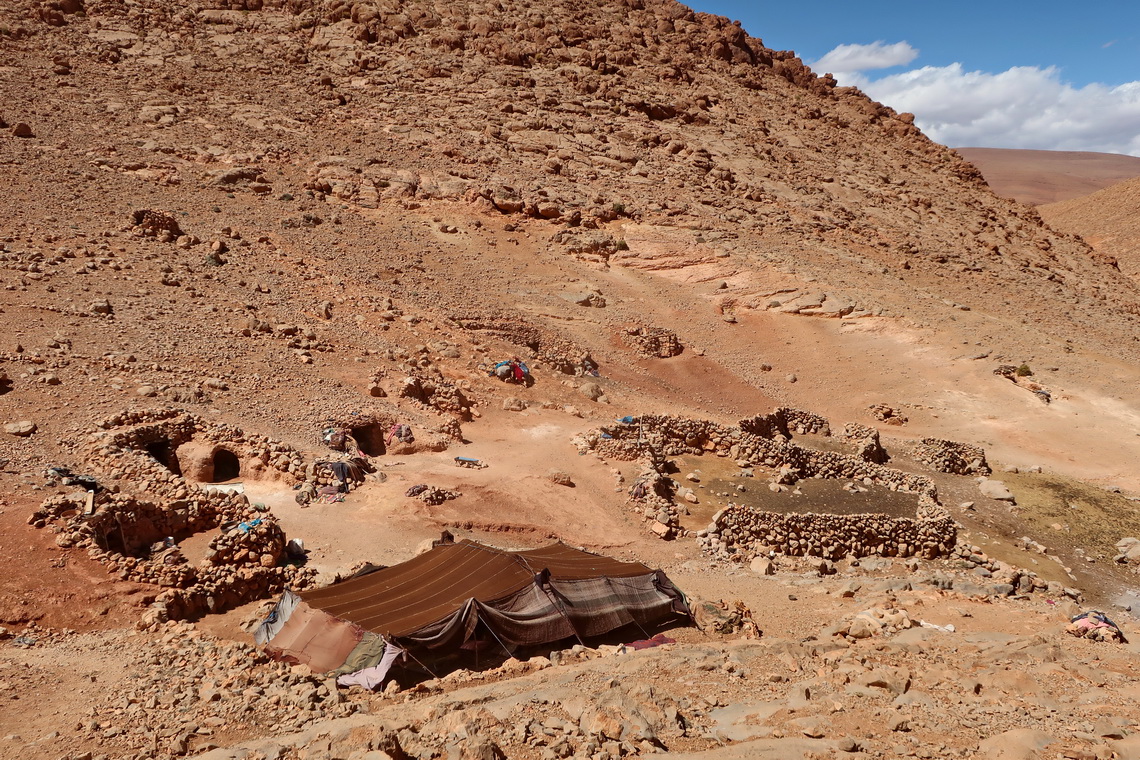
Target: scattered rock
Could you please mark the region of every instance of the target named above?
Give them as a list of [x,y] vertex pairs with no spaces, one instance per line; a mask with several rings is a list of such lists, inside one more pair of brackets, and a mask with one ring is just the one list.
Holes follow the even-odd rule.
[[1002,481],[987,479],[982,479],[979,483],[979,489],[983,495],[989,498],[1001,501],[1014,502],[1015,498],[1013,494],[1005,485]]
[[7,434],[18,437],[26,437],[32,435],[38,429],[36,423],[26,420],[7,423],[4,426],[4,430]]
[[547,477],[549,481],[557,485],[572,487],[574,486],[574,482],[569,474],[560,470],[553,470],[549,472]]

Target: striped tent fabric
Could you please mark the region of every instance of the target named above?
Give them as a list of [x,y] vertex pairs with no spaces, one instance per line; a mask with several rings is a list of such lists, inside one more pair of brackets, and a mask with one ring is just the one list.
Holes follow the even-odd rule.
[[[320,589],[302,593],[293,615],[308,609],[351,624],[351,629],[372,632],[409,649],[454,650],[475,637],[480,624],[507,648],[548,643],[570,637],[595,637],[629,624],[652,625],[689,612],[683,596],[662,572],[635,562],[623,562],[560,544],[532,550],[508,551],[470,541],[441,545],[404,563]],[[280,646],[275,637],[269,645],[302,662],[306,654]]]

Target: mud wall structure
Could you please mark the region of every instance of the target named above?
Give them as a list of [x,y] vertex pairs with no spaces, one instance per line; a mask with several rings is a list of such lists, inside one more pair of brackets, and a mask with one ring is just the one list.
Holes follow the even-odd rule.
[[695,534],[708,551],[725,555],[749,556],[764,551],[832,557],[878,555],[935,557],[948,555],[956,544],[956,523],[938,501],[936,488],[930,478],[882,466],[877,460],[885,458],[877,432],[862,426],[848,427],[845,437],[858,446],[859,454],[844,454],[801,447],[790,440],[793,433],[830,435],[830,425],[824,417],[799,410],[782,408],[741,421],[735,428],[708,421],[666,416],[648,416],[591,431],[574,439],[581,453],[593,452],[605,458],[643,462],[643,469],[629,494],[656,534],[666,539],[692,534],[680,527],[680,510],[673,498],[672,480],[665,475],[666,457],[709,453],[731,458],[742,467],[762,466],[777,469],[776,482],[790,484],[805,478],[847,479],[918,495],[917,518],[894,518],[878,515],[787,514],[764,512],[735,504],[719,512],[708,528]]
[[[81,455],[87,471],[95,475],[103,489],[96,496],[91,513],[86,514],[86,492],[50,496],[28,519],[35,527],[55,526],[59,546],[87,548],[90,556],[124,579],[164,587],[144,617],[143,625],[224,610],[290,588],[303,588],[315,579],[315,571],[282,564],[286,538],[275,517],[253,507],[243,494],[217,490],[179,474],[174,460],[160,461],[192,444],[197,451],[221,447],[235,455],[249,475],[296,480],[305,472],[301,454],[285,444],[226,425],[207,423],[197,416],[176,409],[134,410],[103,421],[84,443]],[[218,529],[201,562],[190,566],[180,554],[177,543],[194,534]],[[175,547],[158,547],[166,538],[174,539]]]

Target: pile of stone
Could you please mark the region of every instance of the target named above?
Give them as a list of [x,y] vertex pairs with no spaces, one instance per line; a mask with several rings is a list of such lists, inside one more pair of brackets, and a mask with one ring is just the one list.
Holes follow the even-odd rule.
[[824,630],[825,635],[840,636],[850,639],[863,639],[875,636],[887,636],[916,626],[920,623],[912,619],[907,610],[895,607],[889,603],[883,606],[870,608],[840,621]]
[[1114,562],[1125,564],[1140,564],[1140,539],[1133,537],[1125,537],[1118,541],[1115,546],[1117,553],[1114,557]]
[[135,234],[146,237],[153,237],[162,242],[173,242],[183,233],[177,221],[173,215],[167,213],[146,209],[139,209],[132,213],[132,222],[129,229]]
[[846,424],[841,434],[842,439],[853,444],[857,447],[857,456],[865,461],[881,464],[888,462],[891,458],[881,444],[879,432],[873,428],[857,423],[851,422]]
[[1026,594],[1045,591],[1058,597],[1065,596],[1075,600],[1082,598],[1080,591],[1057,582],[1047,582],[1034,573],[989,557],[979,546],[961,543],[955,547],[950,559],[950,568],[967,574],[971,580],[967,582],[934,579],[933,584],[948,590],[952,588],[962,593],[996,596],[1008,596],[1014,594]]
[[406,376],[400,384],[397,394],[400,397],[407,398],[427,408],[453,415],[461,421],[469,421],[473,418],[471,410],[474,403],[468,399],[460,388],[452,382],[446,379],[437,371],[431,374],[423,372]]
[[989,475],[991,470],[986,460],[984,450],[980,447],[942,439],[924,438],[914,448],[913,455],[915,459],[936,471],[961,475]]
[[675,482],[649,460],[645,460],[641,471],[629,491],[629,500],[639,505],[634,507],[634,511],[641,514],[649,523],[649,529],[656,535],[664,539],[672,539],[682,532],[680,524],[680,509],[674,500]]
[[286,544],[286,535],[276,518],[267,515],[236,526],[219,534],[210,543],[203,562],[215,565],[226,565],[257,564],[265,568],[277,567],[283,557]]
[[131,645],[120,650],[127,676],[103,697],[79,714],[83,734],[117,756],[180,757],[214,747],[213,736],[241,727],[267,732],[298,730],[319,721],[349,716],[361,710],[360,703],[338,691],[333,681],[303,673],[284,663],[272,661],[267,654],[252,645],[211,638],[182,623],[167,623],[156,627],[161,638],[132,638]]
[[668,358],[678,355],[683,352],[683,347],[677,335],[673,331],[660,327],[639,325],[623,328],[621,332],[623,340],[637,352],[644,356],[656,358]]
[[[363,461],[356,457],[343,456],[335,459],[322,459],[314,462],[307,466],[305,476],[305,484],[311,484],[314,491],[327,487],[335,486],[340,489],[342,493],[352,492],[365,482],[366,471],[363,466]],[[334,471],[326,465],[334,461],[341,461],[358,465],[349,468],[344,482],[340,481]]]
[[898,410],[886,404],[872,404],[869,409],[872,416],[879,421],[889,425],[900,426],[908,422],[908,417]]
[[896,518],[875,514],[843,515],[808,513],[779,513],[760,511],[746,506],[731,504],[715,515],[706,530],[698,532],[698,542],[705,551],[722,556],[738,555],[743,560],[773,552],[795,556],[808,555],[834,560],[846,557],[884,556],[889,557],[919,556],[933,558],[950,554],[956,543],[957,524],[942,507],[931,504],[920,504],[916,519]]
[[417,485],[409,489],[405,496],[412,498],[416,498],[431,506],[436,506],[443,503],[448,500],[452,500],[458,498],[462,495],[460,492],[444,489],[435,486],[421,485]]
[[561,244],[566,252],[581,262],[593,265],[601,269],[607,268],[611,258],[621,250],[619,241],[608,233],[578,228],[570,228],[555,233],[552,237],[552,242]]

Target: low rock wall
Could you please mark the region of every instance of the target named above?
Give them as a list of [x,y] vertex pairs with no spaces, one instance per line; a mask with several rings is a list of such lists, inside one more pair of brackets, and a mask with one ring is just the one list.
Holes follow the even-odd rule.
[[872,555],[892,557],[919,556],[933,558],[950,554],[956,545],[956,523],[947,511],[935,504],[928,503],[920,505],[916,519],[896,518],[874,514],[842,515],[807,513],[789,514],[759,511],[741,505],[731,505],[716,515],[706,534],[697,539],[706,550],[722,554],[740,554],[744,559],[773,551],[784,554],[818,556],[833,560],[848,556],[863,557]]
[[[827,418],[799,410],[782,408],[741,421],[738,427],[728,427],[711,421],[649,415],[589,432],[574,439],[580,452],[625,461],[640,460],[644,468],[630,490],[630,497],[655,534],[667,539],[685,535],[670,479],[663,473],[667,457],[712,453],[733,459],[742,469],[760,465],[778,470],[775,482],[791,484],[805,478],[845,479],[918,495],[919,509],[915,519],[874,515],[784,514],[758,511],[735,505],[699,536],[706,549],[727,554],[756,552],[760,547],[789,554],[811,554],[825,557],[881,555],[886,556],[944,556],[954,548],[957,524],[938,502],[937,490],[931,478],[883,466],[889,458],[875,429],[855,423],[845,426],[842,437],[859,448],[856,455],[805,448],[791,441],[792,434],[831,434]],[[985,456],[978,448],[944,442],[938,451],[973,455],[969,466],[977,466],[976,458]]]
[[961,475],[989,475],[991,470],[986,460],[984,450],[980,447],[947,440],[931,438],[923,438],[914,448],[914,458],[936,471]]

